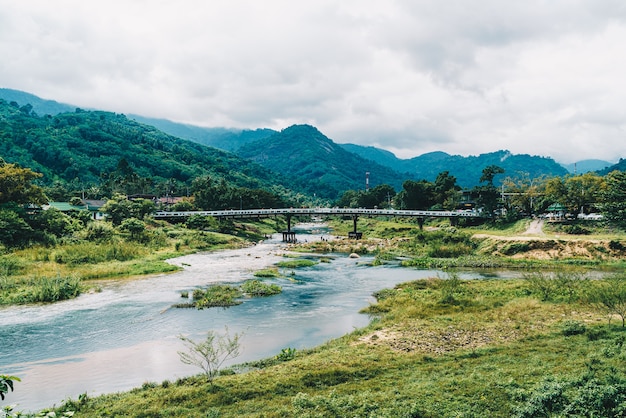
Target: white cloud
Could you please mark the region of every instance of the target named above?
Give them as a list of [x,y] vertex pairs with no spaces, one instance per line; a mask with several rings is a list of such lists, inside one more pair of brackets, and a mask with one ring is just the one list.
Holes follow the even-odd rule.
[[386,1],[276,0],[182,1],[114,0],[105,2],[0,0],[0,79],[4,87],[19,89],[47,98],[81,106],[169,119],[206,126],[265,127],[281,129],[293,123],[311,123],[336,141],[380,146],[405,158],[436,150],[465,155],[507,149],[517,153],[548,155],[566,163],[590,157],[614,161],[626,155],[624,111],[626,60],[621,50],[626,38],[626,4],[619,0],[597,0],[504,2],[495,0],[455,1]]

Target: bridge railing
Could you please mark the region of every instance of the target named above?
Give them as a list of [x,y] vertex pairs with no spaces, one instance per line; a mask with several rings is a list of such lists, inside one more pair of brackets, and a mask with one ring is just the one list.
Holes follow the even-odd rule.
[[382,216],[419,217],[480,217],[481,215],[475,211],[437,211],[415,210],[377,209],[353,208],[328,208],[321,207],[317,208],[299,208],[265,209],[232,210],[210,211],[157,211],[154,215],[155,218],[169,218],[188,217],[194,215],[221,217],[235,217],[239,218],[280,215],[349,215]]

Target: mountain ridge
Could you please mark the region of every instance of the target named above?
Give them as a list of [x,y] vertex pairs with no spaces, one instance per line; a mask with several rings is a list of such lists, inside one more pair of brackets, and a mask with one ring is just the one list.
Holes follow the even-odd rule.
[[[443,151],[435,151],[407,159],[399,159],[391,152],[380,148],[350,144],[338,144],[324,136],[325,140],[318,143],[318,149],[330,154],[339,152],[333,165],[323,166],[333,158],[316,159],[299,148],[305,143],[294,140],[282,143],[285,149],[280,152],[284,160],[292,161],[291,171],[283,170],[284,174],[292,178],[301,166],[312,166],[308,162],[316,160],[316,167],[301,173],[305,176],[297,183],[306,188],[306,181],[316,181],[307,189],[322,188],[333,194],[342,187],[364,188],[364,177],[368,164],[373,167],[370,171],[373,184],[378,184],[382,181],[387,181],[398,189],[402,182],[397,178],[433,181],[440,172],[447,171],[457,178],[458,184],[466,188],[478,185],[482,171],[487,165],[498,165],[505,169],[504,177],[525,173],[530,176],[549,175],[564,175],[568,173],[567,168],[548,157],[534,156],[526,154],[513,154],[506,150],[502,150],[473,156],[451,155]],[[263,143],[276,135],[285,132],[265,128],[251,130],[228,128],[208,128],[183,124],[162,119],[148,118],[131,114],[130,119],[152,126],[161,131],[172,136],[222,150],[241,155],[249,159],[269,161],[271,156],[263,152]],[[0,98],[6,97],[23,106],[30,105],[36,114],[50,114],[55,111],[72,112],[79,109],[73,106],[39,98],[32,94],[9,89],[0,89]],[[351,171],[338,166],[346,165],[348,160],[357,161],[349,164]],[[339,182],[335,185],[320,185],[320,181]],[[620,167],[617,163],[605,169],[607,172]],[[294,160],[298,156],[306,155],[309,160]],[[351,157],[341,153],[339,149],[351,154]],[[281,161],[273,162],[274,166],[280,165]],[[275,155],[280,150],[273,148]]]

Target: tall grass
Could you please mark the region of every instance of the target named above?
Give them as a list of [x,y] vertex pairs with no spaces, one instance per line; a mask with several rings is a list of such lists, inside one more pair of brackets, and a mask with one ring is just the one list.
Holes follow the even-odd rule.
[[96,243],[86,242],[64,246],[54,252],[54,260],[60,264],[67,264],[73,266],[84,264],[95,264],[114,260],[117,261],[128,261],[139,257],[145,254],[145,249],[135,243],[130,243],[121,241],[114,243]]
[[0,300],[0,303],[9,304],[48,303],[74,298],[81,294],[82,288],[80,277],[72,276],[58,276],[54,277],[34,277],[27,280],[18,287],[17,284],[10,292],[6,292]]

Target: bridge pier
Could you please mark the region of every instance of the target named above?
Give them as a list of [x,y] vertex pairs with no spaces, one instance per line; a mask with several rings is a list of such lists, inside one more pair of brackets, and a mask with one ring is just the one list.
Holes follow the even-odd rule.
[[358,215],[354,215],[352,216],[353,222],[353,231],[349,232],[348,235],[349,238],[357,239],[357,240],[362,238],[362,232],[357,232],[357,227]]
[[283,231],[282,234],[283,238],[282,241],[288,243],[293,243],[297,242],[296,235],[296,233],[295,232],[287,231]]
[[281,240],[284,242],[290,243],[294,243],[297,241],[295,232],[291,232],[291,219],[292,215],[290,214],[286,214],[287,226],[287,230],[282,232],[283,239]]

